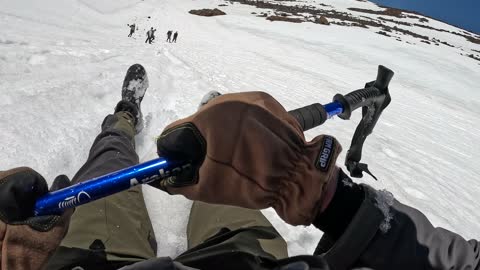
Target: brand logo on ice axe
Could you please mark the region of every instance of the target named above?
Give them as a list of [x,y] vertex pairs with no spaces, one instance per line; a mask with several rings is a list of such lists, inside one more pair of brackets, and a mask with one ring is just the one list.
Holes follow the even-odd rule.
[[136,178],[132,178],[129,180],[130,186],[131,187],[141,184],[148,183],[152,182],[159,179],[163,179],[172,176],[176,175],[183,171],[192,169],[192,165],[190,163],[175,167],[169,170],[162,169],[158,170],[158,174],[156,174],[142,178],[139,180]]
[[62,209],[76,206],[76,205],[80,204],[81,200],[90,200],[91,198],[91,196],[86,192],[82,190],[75,196],[71,196],[64,199],[64,201],[63,201],[58,204],[58,208]]

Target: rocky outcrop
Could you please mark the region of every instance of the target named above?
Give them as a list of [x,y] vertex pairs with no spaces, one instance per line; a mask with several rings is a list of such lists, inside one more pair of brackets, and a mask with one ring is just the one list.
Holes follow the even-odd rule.
[[213,16],[226,15],[226,13],[216,8],[214,9],[209,9],[191,10],[189,12],[190,14],[194,14],[194,15],[210,17]]
[[[407,29],[417,30],[411,27],[413,26],[430,29],[436,31],[449,33],[463,37],[470,42],[476,44],[480,44],[480,36],[466,32],[460,33],[456,31],[435,28],[425,23],[429,22],[425,15],[416,12],[399,9],[380,6],[384,10],[374,10],[358,8],[348,8],[348,10],[358,12],[377,15],[382,15],[377,19],[362,15],[355,15],[347,12],[330,9],[323,9],[310,5],[285,5],[282,0],[269,1],[251,0],[227,0],[231,3],[237,3],[254,6],[263,9],[270,9],[276,14],[272,16],[262,11],[259,15],[254,14],[259,17],[267,17],[268,20],[273,21],[306,22],[313,22],[319,24],[328,24],[325,22],[322,23],[321,18],[323,15],[329,24],[340,25],[340,26],[369,28],[371,27],[380,28],[382,32],[394,33],[391,35],[400,34],[408,35],[426,41],[431,41],[429,37],[424,35],[418,34]],[[394,19],[395,17],[404,19],[407,18],[417,20],[422,23],[415,23],[411,20],[407,22]],[[393,27],[385,22],[396,24]],[[454,46],[452,45],[441,42],[448,46]],[[322,6],[328,6],[324,4],[316,4]],[[438,46],[439,42],[432,42]],[[289,18],[292,14],[295,18]],[[302,16],[305,18],[298,18]],[[383,33],[376,33],[383,35]]]
[[330,25],[330,23],[326,17],[324,16],[319,16],[321,17],[317,17],[315,20],[315,23],[320,24],[326,25]]
[[303,20],[299,18],[291,18],[283,16],[270,16],[265,19],[272,21],[283,21],[288,22],[299,23],[303,22]]

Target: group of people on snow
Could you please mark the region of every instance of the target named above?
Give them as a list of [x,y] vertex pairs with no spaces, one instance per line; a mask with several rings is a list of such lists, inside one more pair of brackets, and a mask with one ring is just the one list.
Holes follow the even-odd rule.
[[[147,43],[152,44],[152,43],[155,38],[155,33],[157,29],[155,29],[152,27],[148,30],[146,34],[147,38],[146,37],[145,43]],[[173,32],[172,30],[168,30],[167,33],[167,37],[166,42],[173,43],[171,42],[176,43],[178,36],[178,31]],[[139,29],[138,28],[135,24],[128,24],[126,25],[130,27],[130,32],[128,36],[129,37],[130,37],[136,32],[134,31]],[[173,34],[173,38],[172,36]]]
[[168,31],[167,32],[167,38],[166,42],[171,42],[169,43],[174,42],[175,44],[178,36],[178,31],[175,31],[175,33],[173,33],[173,39],[171,39],[172,33],[174,31],[170,30]]
[[155,30],[152,26],[151,28],[148,32],[147,30],[146,36],[147,34],[147,40],[146,38],[145,43],[147,43],[147,41],[150,45],[155,38],[155,34],[156,28]]

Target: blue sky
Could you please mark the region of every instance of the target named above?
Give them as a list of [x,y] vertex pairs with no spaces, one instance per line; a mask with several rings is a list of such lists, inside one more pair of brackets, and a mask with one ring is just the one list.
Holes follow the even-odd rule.
[[416,11],[423,14],[443,21],[448,23],[465,29],[480,34],[480,0],[369,0],[375,3],[383,5]]

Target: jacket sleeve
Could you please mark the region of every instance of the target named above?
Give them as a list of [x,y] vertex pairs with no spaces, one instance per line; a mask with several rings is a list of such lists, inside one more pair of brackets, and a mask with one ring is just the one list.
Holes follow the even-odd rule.
[[419,210],[405,205],[394,199],[391,193],[384,191],[377,191],[365,185],[366,197],[359,210],[342,236],[334,243],[326,245],[328,236],[324,237],[320,250],[332,269],[370,268],[375,270],[418,269],[480,269],[480,246],[478,241],[474,240],[467,241],[459,235],[445,229],[433,226],[426,217]]

